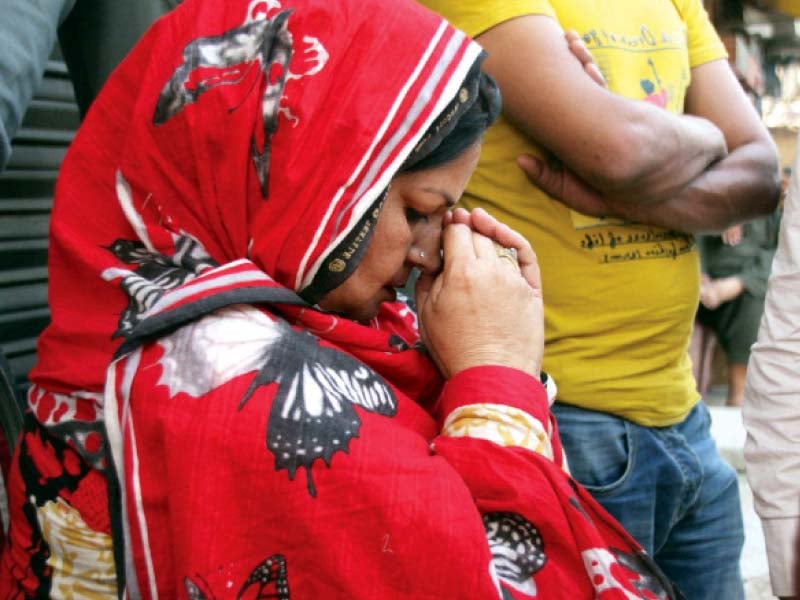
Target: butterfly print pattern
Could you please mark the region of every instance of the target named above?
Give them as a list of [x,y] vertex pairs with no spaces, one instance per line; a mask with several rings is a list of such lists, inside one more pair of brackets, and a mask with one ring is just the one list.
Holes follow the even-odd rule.
[[582,558],[588,574],[598,596],[610,590],[620,591],[628,600],[638,600],[645,598],[656,600],[665,600],[676,597],[673,590],[672,594],[668,592],[666,588],[673,589],[670,585],[653,574],[660,571],[645,554],[635,555],[612,549],[610,551],[604,548],[592,548],[582,552]]
[[133,269],[113,267],[104,270],[101,277],[108,282],[120,278],[120,286],[129,298],[128,304],[121,315],[113,337],[125,336],[131,333],[147,312],[166,292],[175,288],[194,278],[206,269],[216,266],[201,244],[193,238],[185,234],[175,237],[175,254],[168,256],[148,249],[146,245],[140,241],[117,239],[107,249],[122,262],[129,265],[136,265]]
[[[254,599],[259,600],[273,599],[278,600],[290,600],[286,562],[285,556],[279,554],[275,554],[266,559],[255,568],[239,590],[236,596],[237,600],[243,597],[245,593],[253,587],[257,587]],[[184,585],[190,600],[214,600],[213,594],[204,592],[200,586],[187,576],[184,580]]]
[[671,587],[666,581],[661,578],[661,572],[649,555],[643,552],[637,552],[633,553],[611,548],[612,552],[621,566],[628,570],[631,574],[628,580],[633,588],[642,594],[642,597],[666,600],[669,596],[664,587]]
[[318,339],[308,332],[295,330],[285,322],[251,306],[237,305],[218,310],[163,337],[158,342],[163,350],[159,363],[163,370],[158,384],[168,386],[172,396],[183,392],[198,398],[236,377],[254,371],[258,372],[239,404],[241,410],[259,387],[278,383],[270,410],[266,436],[267,450],[274,455],[276,470],[286,470],[292,481],[298,468],[306,468],[309,494],[317,495],[309,470],[316,459],[322,459],[328,467],[335,452],[348,452],[350,439],[358,437],[361,421],[353,406],[387,417],[395,416],[398,402],[390,386],[373,370],[342,351],[320,345]]
[[[300,73],[292,73],[289,68],[294,53],[293,39],[288,27],[291,9],[272,13],[281,6],[276,0],[266,2],[255,0],[250,6],[244,23],[219,35],[197,38],[185,46],[182,53],[183,60],[163,87],[157,102],[153,118],[154,125],[161,125],[183,110],[185,106],[197,102],[204,93],[219,86],[236,85],[244,81],[254,66],[264,75],[261,94],[262,129],[264,137],[263,148],[259,151],[255,136],[251,137],[250,152],[260,182],[262,198],[268,197],[268,187],[271,138],[277,129],[279,116],[283,114],[292,121],[298,121],[281,103],[286,83],[292,79],[296,79],[319,72],[328,61],[328,53],[316,37],[304,36],[304,62],[311,65]],[[202,71],[211,73],[198,82],[191,82],[193,76]],[[248,95],[257,86],[253,83],[243,85]]]
[[281,321],[275,321],[281,335],[264,351],[262,367],[240,403],[243,407],[258,387],[274,382],[278,382],[270,413],[267,435],[267,448],[275,457],[277,470],[285,469],[293,481],[297,468],[306,468],[308,490],[312,497],[317,495],[311,475],[311,465],[320,457],[328,467],[335,452],[348,452],[350,440],[358,436],[361,421],[353,406],[357,405],[367,411],[390,417],[396,414],[397,402],[392,389],[373,370],[341,351],[319,345],[317,339],[309,333],[296,331]]
[[[528,595],[536,596],[536,586],[532,576],[544,566],[546,559],[542,538],[537,528],[531,523],[519,514],[507,512],[493,512],[483,515],[484,526],[492,557],[492,566],[499,580],[516,590]],[[501,587],[500,591],[502,599],[509,596]]]

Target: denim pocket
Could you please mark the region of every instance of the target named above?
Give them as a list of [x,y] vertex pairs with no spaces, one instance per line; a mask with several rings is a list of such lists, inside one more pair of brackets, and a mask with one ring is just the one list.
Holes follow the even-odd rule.
[[635,456],[634,431],[630,422],[610,415],[569,406],[555,404],[553,410],[556,416],[562,443],[566,453],[571,476],[593,494],[598,495],[611,492],[623,484],[633,468]]

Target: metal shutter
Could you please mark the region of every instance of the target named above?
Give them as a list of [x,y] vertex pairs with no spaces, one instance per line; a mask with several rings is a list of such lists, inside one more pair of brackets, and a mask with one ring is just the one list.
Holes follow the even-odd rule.
[[6,170],[0,174],[0,346],[10,365],[18,393],[22,395],[27,384],[27,375],[36,360],[36,338],[49,321],[47,301],[47,266],[48,225],[56,176],[65,152],[79,124],[79,112],[74,100],[73,88],[64,63],[59,60],[50,60],[47,65],[43,83],[28,108],[22,125],[12,143],[12,154]]

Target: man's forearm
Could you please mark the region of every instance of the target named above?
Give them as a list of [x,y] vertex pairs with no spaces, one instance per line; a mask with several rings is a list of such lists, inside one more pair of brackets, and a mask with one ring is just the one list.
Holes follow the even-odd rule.
[[605,175],[590,174],[584,179],[607,198],[613,200],[628,200],[635,197],[638,203],[652,204],[673,198],[714,163],[726,157],[728,152],[722,132],[710,121],[690,115],[675,115],[642,102],[637,108],[646,108],[651,111],[649,121],[641,123],[640,132],[630,124],[623,128],[629,137],[622,139],[618,154],[607,157],[608,163],[604,168]]
[[[494,77],[503,93],[503,113],[505,118],[534,144],[548,151],[595,190],[617,197],[636,195],[654,201],[671,197],[710,165],[727,154],[727,141],[723,131],[706,116],[679,115],[638,99],[627,98],[606,89],[585,72],[582,60],[573,56],[556,21],[544,15],[528,15],[506,21],[480,34],[477,39],[489,53],[483,68]],[[545,55],[548,60],[530,60]]]
[[777,158],[774,148],[771,144],[759,141],[741,146],[693,180],[672,198],[656,203],[644,203],[613,200],[609,203],[617,214],[633,221],[670,228],[691,233],[718,232],[735,223],[746,221],[773,212],[780,197],[780,177]]

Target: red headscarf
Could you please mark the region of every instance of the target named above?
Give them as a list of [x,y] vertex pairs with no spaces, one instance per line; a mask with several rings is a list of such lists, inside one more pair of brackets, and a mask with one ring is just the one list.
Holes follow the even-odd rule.
[[382,191],[431,123],[455,96],[481,49],[439,17],[413,3],[370,0],[357,5],[319,0],[304,1],[296,11],[294,0],[203,2],[191,0],[157,23],[124,61],[96,101],[65,159],[57,190],[50,244],[50,298],[53,322],[40,338],[39,362],[30,376],[36,384],[56,392],[101,391],[105,370],[122,337],[129,336],[143,317],[225,290],[252,290],[242,301],[264,299],[256,290],[281,286],[286,300],[297,299],[290,291],[330,289],[353,269],[379,211]]

